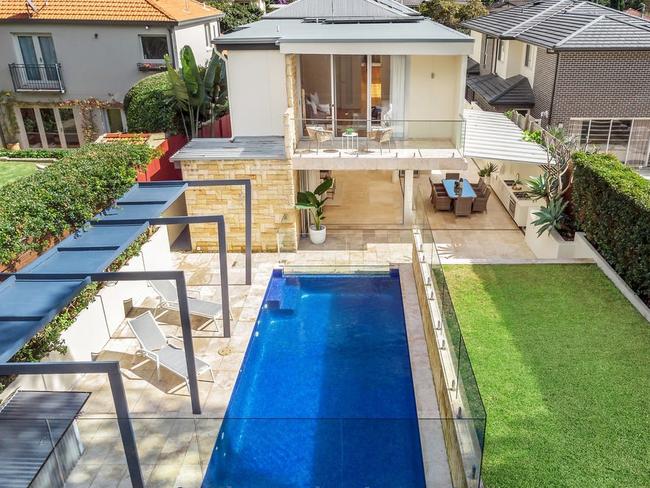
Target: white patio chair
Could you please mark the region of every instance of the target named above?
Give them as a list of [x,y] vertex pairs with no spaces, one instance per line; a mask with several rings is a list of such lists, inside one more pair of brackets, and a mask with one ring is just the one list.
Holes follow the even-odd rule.
[[[189,390],[189,383],[185,353],[183,349],[170,344],[151,312],[147,312],[133,319],[127,319],[127,323],[133,332],[141,347],[136,352],[134,358],[141,356],[156,362],[157,377],[160,382],[160,367],[164,368],[183,379]],[[209,370],[213,383],[215,379],[211,366],[206,362],[195,357],[195,363],[197,376]],[[178,338],[173,337],[174,340],[182,341]]]
[[[148,282],[159,297],[159,302],[154,311],[154,313],[161,309],[167,311],[172,311],[179,312],[178,296],[176,286],[172,280],[153,280]],[[188,296],[189,314],[205,318],[208,320],[201,326],[201,329],[206,327],[209,323],[221,318],[223,312],[222,303],[204,300]],[[232,313],[230,317],[232,320]]]

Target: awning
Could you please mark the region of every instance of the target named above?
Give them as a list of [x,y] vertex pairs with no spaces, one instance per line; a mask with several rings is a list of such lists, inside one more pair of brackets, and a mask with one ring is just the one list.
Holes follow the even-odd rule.
[[539,144],[523,141],[523,131],[513,122],[501,113],[483,111],[476,109],[466,109],[463,114],[466,121],[465,136],[465,156],[470,157],[536,164],[544,164],[548,163],[546,151]]

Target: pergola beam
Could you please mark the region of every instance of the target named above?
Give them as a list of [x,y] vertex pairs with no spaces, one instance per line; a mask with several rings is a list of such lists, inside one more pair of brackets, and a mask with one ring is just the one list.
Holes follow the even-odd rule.
[[144,488],[144,482],[137,449],[134,431],[129,414],[128,405],[118,361],[81,361],[70,362],[20,363],[0,363],[0,376],[19,375],[70,374],[107,374],[109,381],[119,429],[127,463],[131,483],[134,488]]

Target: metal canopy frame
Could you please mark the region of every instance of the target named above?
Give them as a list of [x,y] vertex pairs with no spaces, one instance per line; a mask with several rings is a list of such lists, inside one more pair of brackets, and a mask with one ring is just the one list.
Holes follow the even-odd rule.
[[115,361],[92,361],[78,362],[26,363],[6,363],[0,364],[0,375],[22,375],[63,374],[107,374],[109,381],[119,429],[127,463],[131,483],[134,488],[144,488],[144,482],[138,454],[133,426],[129,415],[128,406],[120,369],[119,362]]
[[[89,282],[173,280],[176,285],[192,409],[193,414],[201,414],[199,393],[186,282],[184,272],[180,270],[166,271],[47,273],[32,272],[0,273],[0,283],[11,276],[17,281],[48,281],[79,280],[79,285],[72,296],[76,296]],[[0,363],[0,375],[72,374],[103,373],[108,374],[119,427],[132,485],[136,488],[145,488],[143,479],[119,363],[114,361],[64,361],[60,362],[25,363]],[[142,229],[154,225],[213,223],[217,224],[222,302],[222,315],[225,337],[230,337],[231,332],[225,219],[223,215],[157,217],[102,219],[100,214],[91,224],[96,227],[125,224],[142,224]],[[180,181],[139,183],[138,187],[182,186],[186,188],[210,186],[243,186],[245,190],[245,244],[246,264],[245,281],[248,286],[252,283],[252,189],[250,180],[240,179],[228,180]],[[124,201],[124,205],[135,204],[162,203],[141,201]],[[96,249],[79,247],[77,251],[91,251]],[[58,311],[70,302],[59,303]],[[48,320],[52,318],[50,314],[40,318]],[[21,318],[11,316],[12,320]]]

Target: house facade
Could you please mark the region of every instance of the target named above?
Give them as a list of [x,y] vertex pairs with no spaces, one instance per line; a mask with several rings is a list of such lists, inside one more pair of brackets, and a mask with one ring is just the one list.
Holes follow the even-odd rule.
[[[315,188],[322,178],[352,171],[360,178],[373,177],[369,172],[381,172],[391,178],[399,193],[397,226],[413,222],[413,178],[417,171],[439,169],[464,169],[467,165],[463,152],[465,123],[463,117],[466,64],[474,42],[470,37],[424,18],[399,2],[391,0],[299,0],[266,15],[263,19],[216,39],[215,44],[227,59],[230,112],[234,139],[225,144],[215,139],[213,152],[206,148],[207,141],[193,141],[174,158],[182,163],[184,177],[216,178],[254,176],[255,195],[265,199],[253,207],[264,214],[253,220],[264,223],[257,236],[258,250],[296,249],[298,237],[307,224],[294,209],[296,191]],[[332,190],[330,205],[336,206],[354,191],[338,187]],[[221,160],[227,153],[235,156]]]
[[589,2],[562,0],[535,2],[507,9],[465,22],[464,26],[470,30],[475,43],[470,62],[466,97],[485,110],[496,111],[514,110],[528,112],[545,126],[563,126],[583,144],[613,153],[625,163],[635,167],[648,167],[650,154],[650,22]]
[[199,64],[206,64],[213,50],[211,40],[218,36],[220,11],[191,0],[119,0],[110,2],[71,0],[22,2],[18,0],[7,0],[0,3],[0,90],[3,94],[1,129],[6,144],[19,142],[22,148],[74,147],[93,140],[97,133],[127,131],[126,121],[122,106],[124,96],[131,86],[146,76],[164,69],[163,55],[170,54],[174,64],[178,66],[180,49],[185,45],[191,46]]

